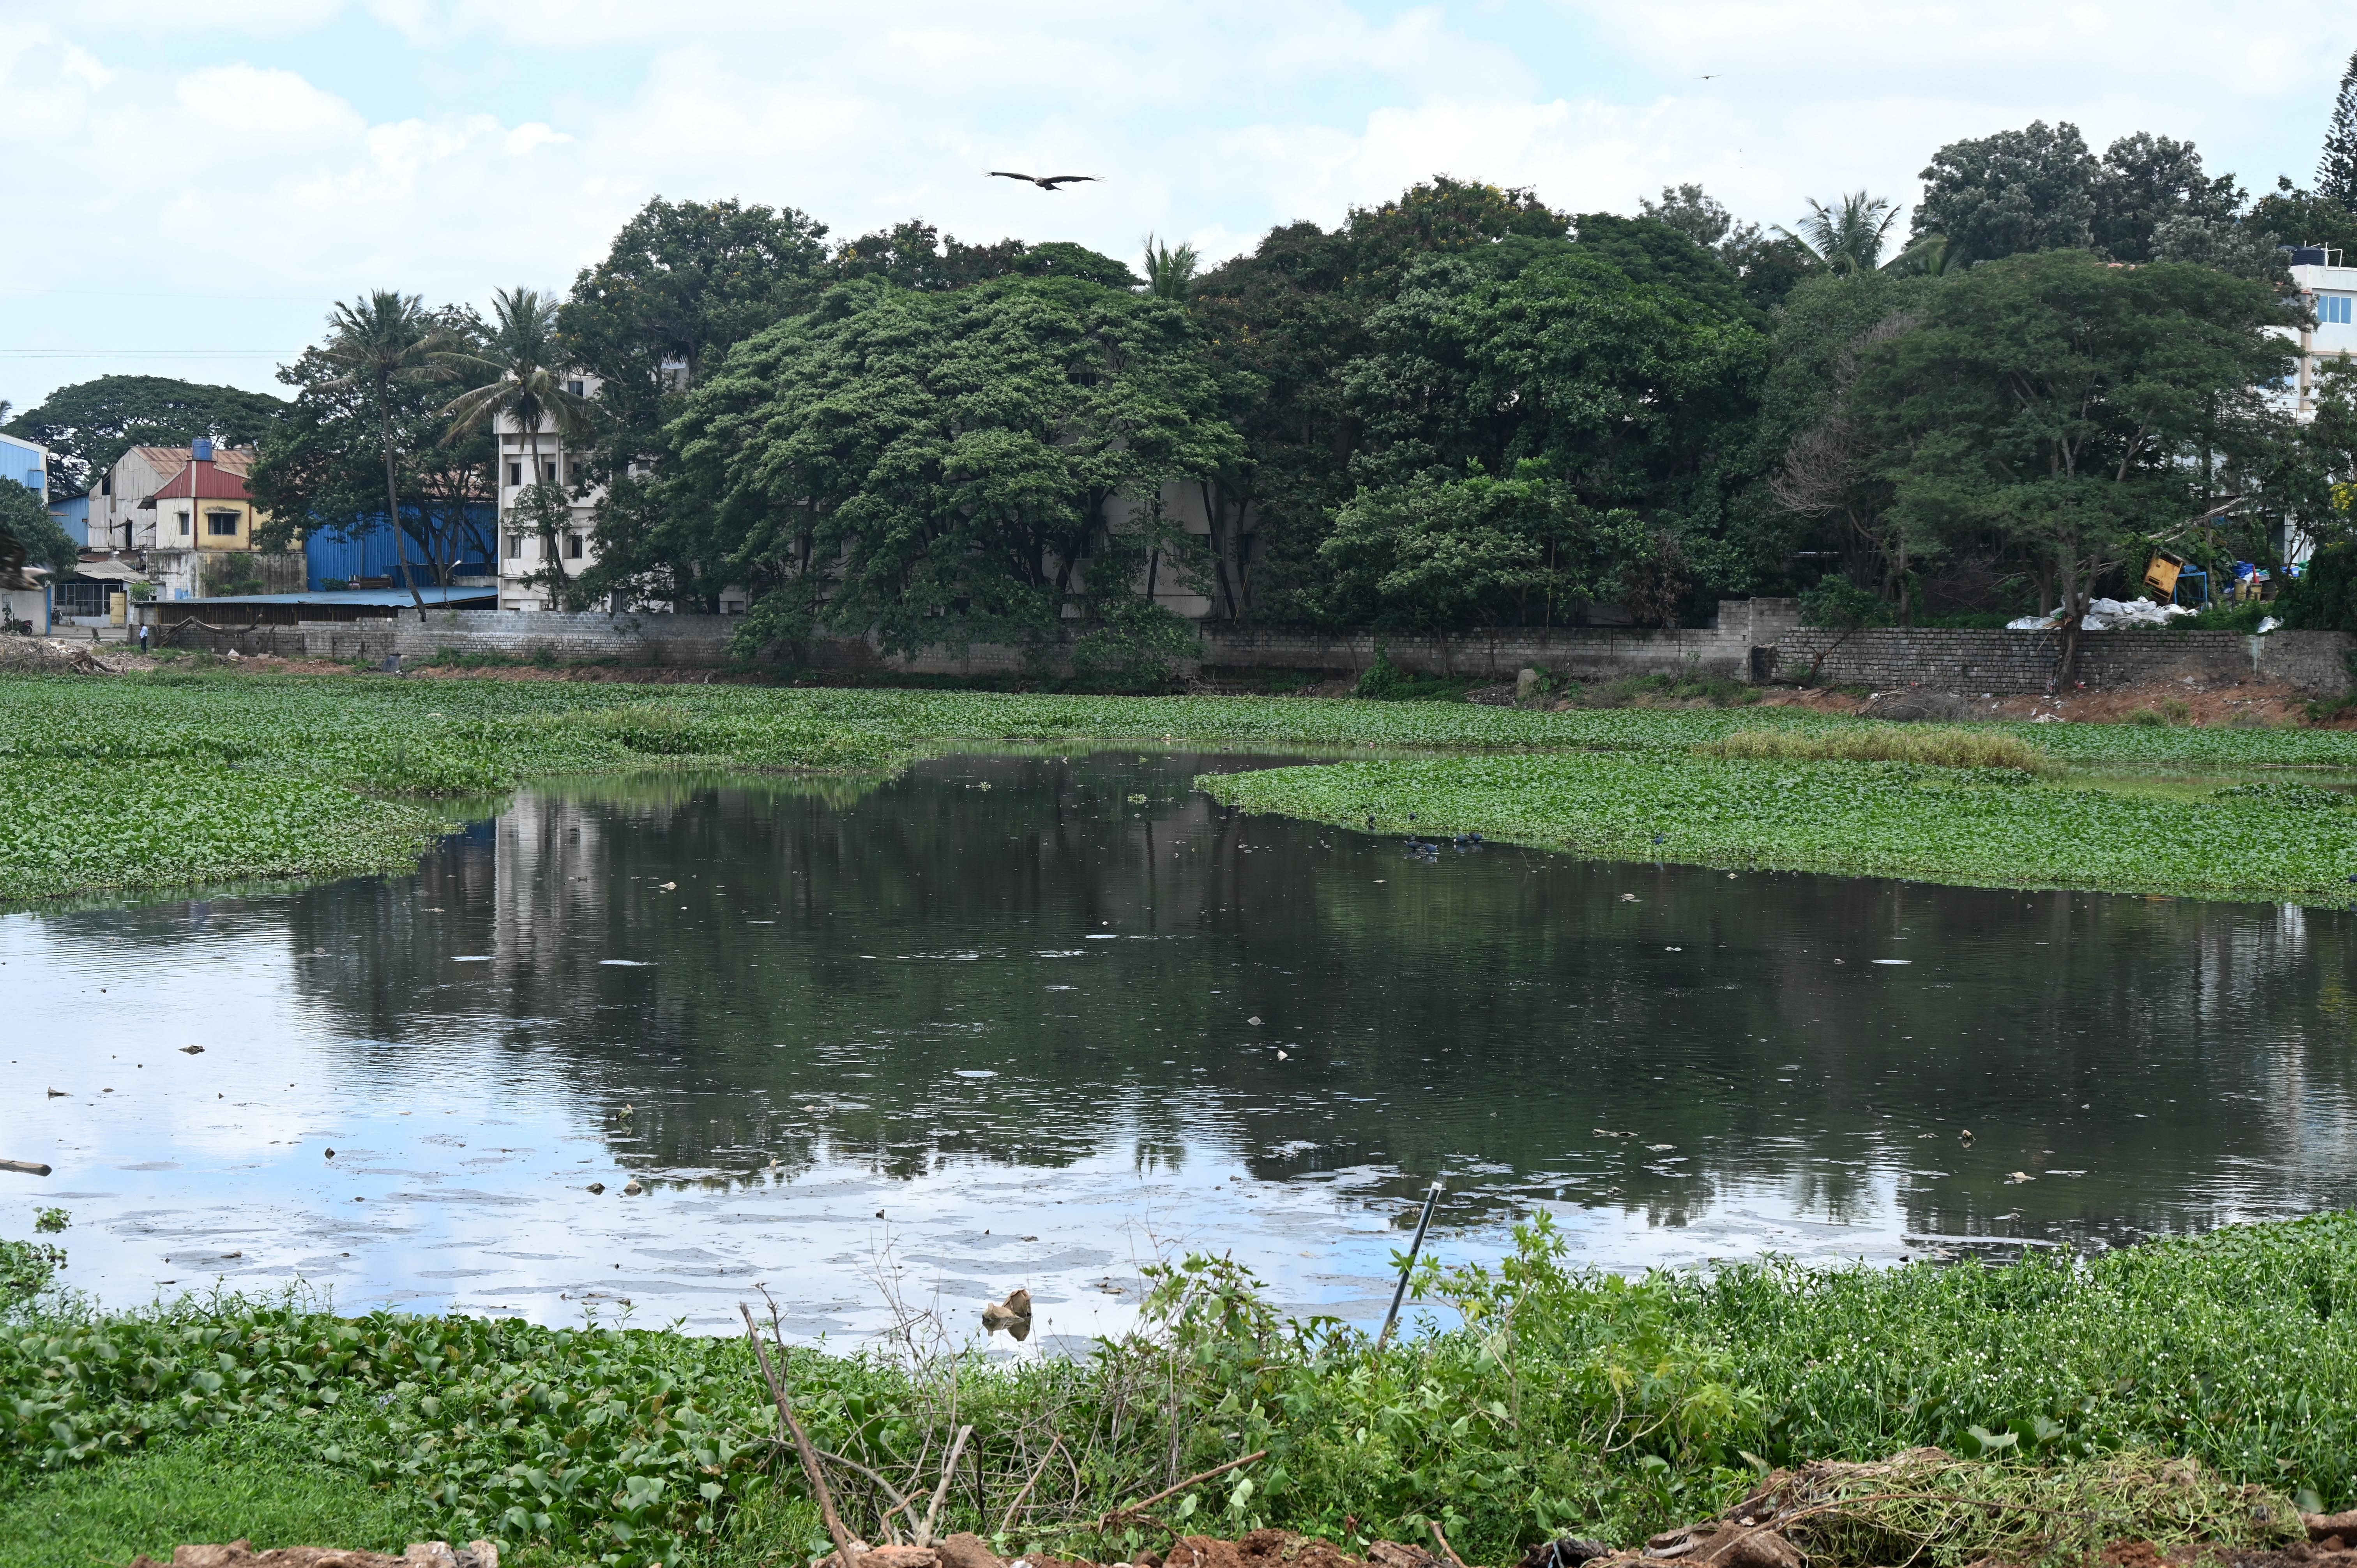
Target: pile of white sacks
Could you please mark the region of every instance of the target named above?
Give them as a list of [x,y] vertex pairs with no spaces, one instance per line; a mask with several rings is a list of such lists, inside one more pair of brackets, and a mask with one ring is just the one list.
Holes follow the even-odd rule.
[[[2121,600],[2096,596],[2090,603],[2089,609],[2082,623],[2082,629],[2093,632],[2122,628],[2165,627],[2174,618],[2199,613],[2188,607],[2143,599]],[[2007,623],[2007,630],[2049,630],[2056,628],[2061,618],[2059,610],[2053,614],[2020,618]]]

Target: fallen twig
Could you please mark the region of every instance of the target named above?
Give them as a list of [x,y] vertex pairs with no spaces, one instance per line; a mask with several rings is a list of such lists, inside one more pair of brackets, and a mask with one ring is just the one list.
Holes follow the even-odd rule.
[[824,1450],[813,1450],[821,1460],[856,1472],[877,1485],[892,1499],[893,1507],[884,1511],[882,1518],[887,1530],[892,1529],[890,1519],[895,1514],[908,1512],[912,1525],[915,1519],[912,1500],[901,1494],[894,1485],[879,1473],[845,1456]]
[[1052,1439],[1050,1446],[1007,1509],[999,1529],[999,1534],[1005,1534],[1011,1529],[1017,1512],[1043,1474],[1047,1466],[1058,1450],[1063,1446],[1059,1434]]
[[1456,1568],[1468,1568],[1450,1544],[1437,1520],[1426,1520],[1431,1533],[1445,1555]]
[[835,1544],[841,1568],[857,1568],[852,1539],[838,1516],[816,1454],[793,1411],[790,1396],[778,1373],[772,1369],[766,1347],[751,1317],[748,1305],[740,1302],[740,1308],[762,1372],[771,1391],[780,1415],[791,1434],[807,1477],[813,1489],[825,1525]]
[[1138,1513],[1190,1487],[1265,1457],[1268,1450],[1263,1449],[1187,1478],[1157,1494],[1107,1513],[1098,1520],[1095,1528],[1101,1530],[1114,1520]]
[[956,1464],[973,1431],[971,1423],[960,1427],[942,1467],[941,1477],[922,1520],[917,1529],[913,1544],[920,1548],[929,1546],[939,1514],[952,1479]]

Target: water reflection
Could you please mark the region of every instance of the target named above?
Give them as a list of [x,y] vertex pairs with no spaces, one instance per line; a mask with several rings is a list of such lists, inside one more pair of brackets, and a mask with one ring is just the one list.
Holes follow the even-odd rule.
[[877,1270],[969,1320],[983,1302],[1026,1284],[1041,1303],[1041,1345],[1125,1321],[1144,1258],[1172,1243],[1232,1248],[1294,1304],[1364,1317],[1381,1312],[1383,1262],[1425,1181],[1444,1176],[1443,1255],[1493,1251],[1513,1216],[1552,1207],[1591,1262],[1617,1268],[1781,1251],[1814,1258],[1900,1256],[1907,1238],[1998,1237],[2099,1243],[2353,1201],[2347,917],[2293,909],[1582,863],[1495,847],[1421,863],[1389,842],[1222,811],[1187,787],[1192,774],[1253,760],[1134,750],[1089,756],[952,756],[888,783],[667,779],[530,791],[442,848],[415,877],[342,882],[284,895],[0,919],[0,952],[27,1026],[8,1046],[21,1154],[59,1166],[47,1192],[7,1189],[0,1221],[23,1230],[35,1198],[73,1208],[76,1282],[116,1301],[210,1281],[323,1280],[348,1307],[382,1300],[571,1316],[630,1308],[718,1326],[757,1277],[796,1304],[798,1332],[849,1334],[878,1320]]

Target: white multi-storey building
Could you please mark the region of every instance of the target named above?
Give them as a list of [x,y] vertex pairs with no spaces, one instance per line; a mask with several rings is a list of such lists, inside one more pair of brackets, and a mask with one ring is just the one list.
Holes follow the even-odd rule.
[[[539,611],[557,607],[551,567],[572,578],[597,563],[593,517],[603,489],[588,483],[587,446],[569,445],[546,426],[533,435],[511,415],[502,413],[493,422],[498,448],[497,490],[499,508],[499,607],[505,610]],[[566,520],[548,538],[537,521],[521,509],[524,492],[535,482],[559,486],[567,497]],[[576,396],[593,397],[598,388],[597,378],[581,373],[566,380],[565,389]]]
[[2297,343],[2298,358],[2293,375],[2284,383],[2278,394],[2283,403],[2304,421],[2314,416],[2320,373],[2326,362],[2357,356],[2357,267],[2343,265],[2343,252],[2317,247],[2294,248],[2291,275],[2312,310],[2316,325],[2297,329],[2283,327],[2275,330]]

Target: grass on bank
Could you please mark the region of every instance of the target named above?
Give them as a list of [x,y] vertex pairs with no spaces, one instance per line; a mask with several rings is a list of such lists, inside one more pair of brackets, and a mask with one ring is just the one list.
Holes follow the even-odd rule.
[[1697,748],[1698,755],[1727,760],[1807,760],[1890,761],[1952,768],[2008,768],[2026,773],[2049,774],[2061,771],[2057,759],[2017,735],[1952,726],[1910,726],[1880,725],[1815,734],[1773,729],[1745,729]]
[[[1146,1332],[1102,1345],[1093,1358],[1006,1363],[917,1340],[901,1358],[791,1352],[787,1369],[813,1440],[911,1495],[931,1479],[954,1426],[975,1430],[947,1500],[948,1527],[1109,1561],[1162,1538],[1145,1528],[1098,1537],[1086,1524],[1103,1510],[1261,1447],[1269,1457],[1170,1505],[1173,1522],[1222,1533],[1275,1524],[1343,1542],[1416,1539],[1437,1518],[1470,1562],[1512,1563],[1526,1546],[1565,1530],[1622,1542],[1722,1508],[1757,1481],[1757,1465],[1872,1459],[1928,1444],[1980,1465],[1943,1478],[1960,1494],[2015,1500],[2049,1483],[2092,1498],[2084,1531],[2239,1540],[2281,1529],[2290,1504],[2347,1506],[2357,1490],[2357,1214],[2334,1213],[2079,1259],[2042,1255],[2014,1265],[1810,1271],[1781,1263],[1630,1280],[1568,1268],[1561,1236],[1541,1219],[1496,1268],[1423,1269],[1418,1298],[1448,1303],[1465,1326],[1374,1348],[1365,1336],[1329,1321],[1281,1318],[1233,1265],[1200,1258],[1158,1273]],[[300,1303],[193,1299],[140,1315],[20,1314],[0,1327],[0,1530],[24,1520],[109,1553],[264,1532],[230,1517],[242,1505],[318,1543],[488,1534],[534,1560],[617,1565],[797,1562],[823,1547],[795,1466],[779,1462],[772,1413],[742,1340],[382,1313],[343,1321]],[[876,1541],[886,1493],[846,1466],[837,1492],[853,1529]],[[2190,1479],[2136,1502],[2165,1455],[2190,1458],[2255,1497]],[[1929,1562],[1959,1565],[1992,1537],[1960,1530]]]
[[[494,794],[537,777],[671,768],[886,770],[934,749],[969,744],[1136,741],[1173,746],[1426,749],[1479,752],[1444,789],[1439,774],[1417,774],[1415,786],[1458,814],[1418,812],[1424,826],[1452,825],[1597,854],[1651,855],[1654,831],[1674,847],[1661,857],[1985,881],[1984,857],[1937,849],[1932,835],[1971,817],[1964,800],[1929,798],[1957,782],[1842,771],[1844,757],[1900,755],[1932,744],[1909,726],[1780,709],[1638,707],[1540,712],[1464,703],[1266,698],[1132,698],[871,690],[813,690],[164,672],[135,677],[0,677],[0,898],[404,869],[445,825],[434,797]],[[2269,897],[2318,897],[2341,831],[2332,822],[2246,800],[2223,816],[2173,822],[2057,787],[2013,799],[1997,814],[2021,855],[1998,880]],[[2132,768],[2357,765],[2357,733],[1992,724],[1971,726],[1973,747],[2016,759]],[[1781,768],[1749,803],[1782,860],[1768,861],[1724,833],[1720,819],[1664,794],[1670,774],[1713,800],[1758,783],[1744,768]],[[1249,805],[1359,823],[1366,813],[1324,810],[1357,787],[1347,774],[1311,784],[1305,768],[1253,786]],[[2177,853],[2138,860],[2134,844],[2099,836],[2118,828],[2187,843],[2207,824],[2250,836],[2244,845],[2192,843],[2189,865],[2239,854],[2232,875],[2174,875]],[[1489,782],[1527,779],[1583,818],[1600,804],[1602,827],[1488,798]],[[1835,844],[1818,832],[1828,811],[1867,836]],[[1557,757],[1560,768],[1531,772],[1503,751]]]

